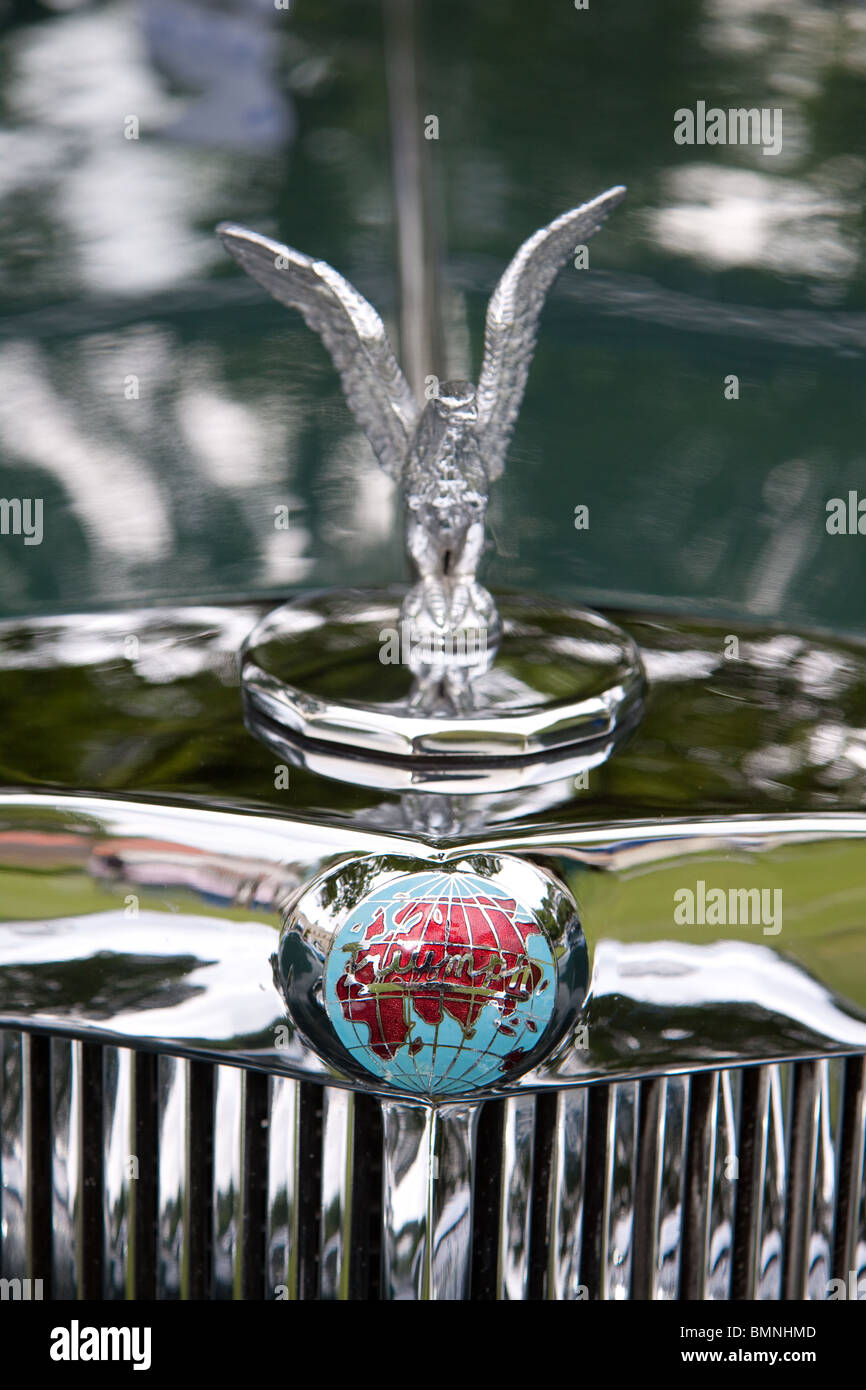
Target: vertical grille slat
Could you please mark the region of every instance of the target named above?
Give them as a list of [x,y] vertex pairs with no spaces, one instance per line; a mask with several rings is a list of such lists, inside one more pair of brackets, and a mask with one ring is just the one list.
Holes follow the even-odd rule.
[[268,1147],[267,1157],[268,1167],[265,1239],[266,1257],[265,1298],[295,1300],[298,1296],[298,1236],[299,1214],[298,1180],[300,1125],[300,1083],[283,1077],[271,1077],[269,1082]]
[[580,1264],[583,1236],[587,1151],[587,1126],[589,1107],[588,1089],[561,1091],[556,1098],[556,1115],[549,1190],[549,1247],[547,1278],[547,1298],[557,1300],[575,1300],[583,1296]]
[[241,1176],[243,1103],[242,1095],[243,1073],[237,1068],[223,1067],[218,1069],[214,1078],[213,1187],[213,1269],[210,1296],[216,1299],[232,1299],[240,1293],[240,1237],[242,1217],[242,1180]]
[[0,1081],[0,1277],[21,1277],[26,1268],[27,1254],[27,1181],[24,1101],[24,1045],[22,1035],[4,1030],[0,1035],[0,1060],[3,1066]]
[[123,1299],[131,1295],[131,1266],[129,1261],[133,1194],[135,1180],[130,1162],[133,1151],[133,1077],[134,1057],[129,1051],[107,1046],[104,1050],[104,1131],[103,1140],[104,1162],[103,1184],[104,1204],[102,1216],[103,1254],[103,1299]]
[[372,1096],[235,1067],[8,1030],[0,1031],[0,1277],[21,1283],[19,1296],[57,1298],[214,1298],[731,1299],[866,1297],[866,1057],[718,1070],[514,1096],[473,1107],[450,1106],[430,1117],[420,1105],[382,1105]]
[[50,1058],[52,1042],[45,1036],[25,1034],[23,1039],[25,1144],[25,1163],[27,1179],[27,1252],[26,1278],[42,1281],[45,1290],[52,1288],[51,1185],[52,1181]]
[[344,1299],[348,1297],[351,1262],[352,1190],[354,1162],[354,1097],[352,1092],[330,1089],[323,1096],[323,1135],[321,1213],[321,1240],[319,1270],[319,1297],[323,1299]]
[[134,1167],[128,1260],[131,1268],[134,1298],[146,1300],[155,1299],[157,1290],[159,1198],[159,1059],[155,1054],[137,1052],[132,1055],[132,1128],[130,1162]]
[[50,1042],[50,1073],[52,1116],[52,1130],[42,1141],[53,1145],[51,1209],[52,1215],[52,1296],[58,1299],[75,1299],[78,1295],[79,1280],[78,1261],[78,1227],[81,1188],[79,1123],[81,1111],[79,1095],[81,1080],[75,1044],[55,1037]]
[[727,1301],[730,1297],[733,1267],[734,1222],[739,1166],[737,1120],[740,1078],[727,1071],[700,1073],[691,1078],[686,1148],[686,1174],[680,1288],[680,1298],[687,1300]]
[[834,1278],[842,1281],[847,1290],[853,1287],[859,1299],[866,1299],[866,1057],[848,1058],[845,1065],[840,1136],[839,1192],[835,1235]]
[[774,1066],[746,1069],[743,1079],[741,1134],[732,1297],[738,1300],[778,1300],[782,1295],[782,1262],[785,1230],[786,1174],[785,1125],[781,1068]]
[[158,1060],[158,1183],[157,1297],[165,1300],[180,1299],[182,1292],[182,1265],[185,1240],[184,1216],[186,1185],[187,1116],[186,1097],[188,1062],[161,1055]]
[[606,1126],[607,1138],[604,1169],[605,1182],[601,1218],[601,1244],[599,1264],[601,1281],[600,1296],[608,1301],[630,1298],[633,1254],[634,1220],[637,1189],[640,1087],[638,1082],[621,1082],[608,1086]]
[[503,1159],[502,1163],[498,1271],[498,1298],[508,1300],[524,1301],[528,1292],[530,1252],[530,1227],[534,1158],[536,1101],[532,1094],[509,1098],[504,1105]]
[[631,1296],[635,1298],[672,1301],[678,1297],[681,1260],[689,1082],[687,1076],[657,1079],[642,1085],[640,1110],[639,1171],[635,1210],[634,1259]]
[[477,1107],[454,1105],[433,1108],[389,1100],[383,1103],[384,1160],[383,1173],[382,1291],[387,1300],[464,1300],[469,1296],[471,1276],[472,1193],[477,1151]]
[[104,1138],[103,1131],[103,1047],[90,1043],[75,1043],[81,1073],[79,1131],[81,1138],[81,1198],[79,1276],[80,1298],[88,1300],[101,1299],[103,1292],[103,1266],[104,1248],[103,1225],[104,1176],[103,1167]]
[[547,1296],[548,1268],[548,1248],[551,1238],[551,1181],[553,1176],[558,1107],[556,1091],[537,1095],[535,1102],[533,1173],[530,1222],[529,1263],[526,1297],[531,1300],[541,1300]]
[[833,1228],[836,1191],[835,1154],[832,1133],[830,1067],[827,1061],[800,1063],[794,1068],[791,1128],[791,1150],[788,1186],[788,1224],[785,1259],[784,1297],[789,1300],[823,1299],[832,1273]]
[[588,1300],[594,1300],[603,1297],[602,1259],[604,1242],[603,1233],[607,1184],[607,1160],[609,1100],[609,1087],[595,1084],[587,1088],[586,1154],[585,1167],[586,1175],[582,1233],[583,1237],[580,1253],[580,1283],[587,1291]]
[[690,1092],[686,1156],[686,1186],[683,1219],[680,1297],[691,1302],[707,1298],[707,1270],[715,1161],[718,1097],[720,1079],[718,1073],[702,1073],[693,1078]]

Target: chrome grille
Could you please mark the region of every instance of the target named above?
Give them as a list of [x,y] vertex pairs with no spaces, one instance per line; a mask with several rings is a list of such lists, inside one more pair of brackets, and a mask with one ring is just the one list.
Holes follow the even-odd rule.
[[[388,1201],[382,1202],[383,1170],[418,1183],[383,1146],[400,1123],[369,1096],[232,1067],[6,1030],[2,1034],[0,1271],[5,1279],[41,1279],[44,1298],[379,1298],[382,1268],[397,1264]],[[514,1097],[482,1106],[474,1132],[472,1229],[458,1210],[451,1234],[450,1277],[459,1281],[462,1262],[473,1299],[794,1299],[826,1297],[831,1277],[866,1297],[866,1061],[862,1057],[682,1075]]]

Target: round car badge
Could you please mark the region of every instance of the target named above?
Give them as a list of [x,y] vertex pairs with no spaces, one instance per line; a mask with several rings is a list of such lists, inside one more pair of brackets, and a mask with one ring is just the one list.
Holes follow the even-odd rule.
[[484,854],[436,865],[378,859],[355,860],[325,874],[303,893],[283,930],[278,971],[291,1016],[308,1041],[333,1065],[379,1089],[434,1099],[494,1090],[542,1060],[562,1036],[586,996],[588,958],[574,903],[564,888],[542,869],[509,856]]

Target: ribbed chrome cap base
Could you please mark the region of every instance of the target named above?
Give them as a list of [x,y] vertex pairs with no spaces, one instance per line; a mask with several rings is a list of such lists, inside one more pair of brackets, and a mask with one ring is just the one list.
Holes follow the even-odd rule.
[[604,762],[639,717],[644,681],[639,652],[629,636],[597,613],[536,597],[497,595],[502,626],[489,650],[483,629],[468,630],[437,648],[400,616],[402,590],[329,592],[307,595],[272,612],[251,634],[243,650],[242,678],[249,723],[257,735],[285,750],[286,740],[296,748],[297,759],[316,773],[369,786],[450,792],[507,791],[573,775]]

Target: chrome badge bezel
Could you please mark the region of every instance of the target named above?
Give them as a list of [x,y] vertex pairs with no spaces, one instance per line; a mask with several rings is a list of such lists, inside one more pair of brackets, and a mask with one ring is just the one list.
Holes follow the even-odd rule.
[[[496,853],[464,852],[427,859],[398,856],[354,856],[335,864],[306,887],[286,911],[274,971],[292,1022],[307,1044],[348,1080],[362,1081],[367,1089],[385,1095],[398,1095],[427,1104],[497,1093],[548,1056],[575,1022],[589,990],[589,957],[577,909],[571,895],[551,874],[531,861]],[[454,1049],[441,1048],[442,1060],[437,1064],[435,1046],[427,1068],[442,1067],[441,1072],[416,1072],[413,1065],[385,1065],[371,1044],[361,1045],[362,1033],[354,1027],[360,1044],[350,1050],[338,1024],[340,1006],[334,991],[336,952],[347,950],[347,935],[365,907],[373,914],[384,899],[394,899],[439,876],[479,879],[492,898],[514,903],[514,919],[532,920],[532,932],[541,937],[551,965],[547,980],[552,986],[552,1002],[542,1007],[544,1023],[533,1042],[505,1065],[483,1069],[479,1078],[464,1070],[457,1079],[449,1074]],[[430,983],[399,983],[404,1001],[423,990],[429,1001]],[[482,1022],[490,1029],[489,1003],[475,1015],[474,1026]],[[434,1036],[444,1024],[450,1026],[453,1018],[440,1017]],[[447,988],[440,978],[433,990]],[[407,1050],[408,1032],[399,1052]],[[501,996],[495,1004],[502,1015]],[[394,973],[410,973],[407,966]]]

